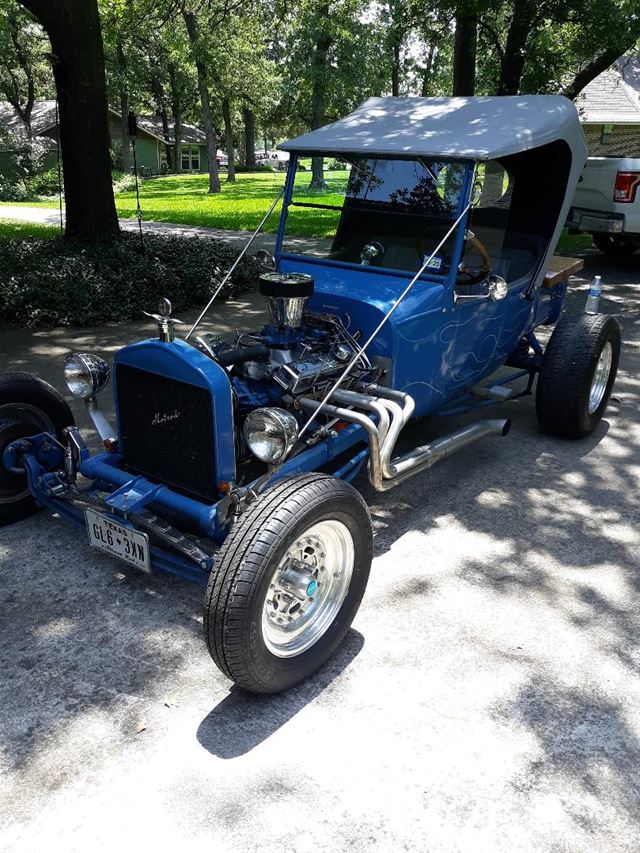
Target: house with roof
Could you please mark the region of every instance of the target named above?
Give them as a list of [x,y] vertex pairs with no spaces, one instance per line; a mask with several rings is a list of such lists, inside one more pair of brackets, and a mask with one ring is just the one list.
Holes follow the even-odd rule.
[[[136,141],[136,159],[139,170],[144,174],[160,174],[167,169],[167,143],[172,147],[175,139],[173,122],[169,122],[167,141],[163,135],[162,118],[155,116],[137,116],[138,133]],[[56,162],[57,152],[58,122],[54,100],[35,101],[31,119],[32,136],[38,138],[45,148],[43,169],[51,168]],[[208,162],[205,133],[191,124],[183,124],[181,130],[181,172],[208,172]],[[15,109],[6,101],[0,101],[0,128],[9,131],[13,140],[22,141],[27,135],[25,126]],[[110,107],[108,115],[110,138],[115,141],[121,139],[121,115]],[[12,159],[4,135],[0,135],[0,175],[7,175]],[[226,155],[218,151],[218,162],[226,162]]]
[[623,156],[640,157],[640,55],[627,55],[622,57],[585,87],[575,100],[591,156]]
[[[11,177],[14,160],[10,150],[15,146],[19,147],[27,137],[25,125],[17,112],[8,101],[0,101],[0,176]],[[55,101],[40,101],[34,103],[31,119],[32,133],[37,136],[55,121]],[[39,140],[44,151],[43,160],[43,170],[47,170],[55,164],[57,156],[57,145],[55,139],[43,135]]]

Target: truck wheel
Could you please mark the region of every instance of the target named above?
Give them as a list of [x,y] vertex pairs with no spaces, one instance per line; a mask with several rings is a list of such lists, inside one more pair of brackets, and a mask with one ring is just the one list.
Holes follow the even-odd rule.
[[591,433],[599,422],[607,406],[618,368],[620,349],[620,329],[617,321],[612,316],[583,314],[576,318],[563,317],[556,327],[545,350],[536,388],[536,413],[544,431],[569,438],[581,438]]
[[613,235],[598,233],[593,233],[592,238],[595,246],[604,254],[608,257],[614,260],[623,260],[629,257],[640,248],[640,239],[618,235]]
[[42,432],[50,432],[62,441],[64,428],[76,424],[70,409],[62,396],[49,384],[28,373],[0,373],[0,527],[20,520],[34,513],[38,509],[28,490],[25,476],[11,473],[2,466],[2,457],[4,449],[15,440]]
[[359,607],[367,583],[372,557],[372,526],[365,500],[346,482],[320,474],[305,474],[280,481],[258,498],[234,526],[217,556],[204,601],[204,631],[210,654],[223,673],[244,689],[258,693],[283,692],[312,674],[331,656],[346,634]]

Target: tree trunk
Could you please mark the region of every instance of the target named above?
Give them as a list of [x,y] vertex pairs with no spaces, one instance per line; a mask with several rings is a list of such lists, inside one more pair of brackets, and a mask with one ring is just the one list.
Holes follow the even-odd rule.
[[394,37],[394,41],[392,47],[392,65],[391,74],[392,96],[399,96],[400,92],[400,69],[401,49],[401,45],[397,37]]
[[171,91],[171,106],[174,125],[173,133],[174,137],[173,149],[175,168],[176,173],[181,172],[182,161],[181,154],[182,114],[182,102],[181,91],[178,78],[178,72],[173,62],[168,65],[169,80]]
[[255,153],[255,114],[250,108],[244,107],[243,112],[244,133],[245,141],[245,167],[250,170],[255,169],[256,164]]
[[513,15],[509,29],[505,48],[501,63],[501,71],[497,95],[514,95],[518,94],[526,57],[525,52],[526,46],[531,30],[536,9],[536,0],[513,0]]
[[173,153],[173,146],[171,142],[169,123],[166,105],[166,100],[164,88],[158,76],[154,73],[151,78],[150,86],[156,105],[156,114],[161,120],[163,131],[164,145],[166,154],[168,171],[172,169]]
[[15,99],[7,93],[9,101],[20,117],[24,124],[27,136],[30,140],[32,134],[31,117],[35,99],[35,85],[32,67],[20,41],[20,22],[16,9],[10,9],[7,16],[7,22],[16,58],[27,80],[27,95],[23,103],[20,95],[19,86],[12,73],[11,78],[15,85]]
[[453,65],[453,88],[452,95],[457,96],[473,96],[475,92],[478,14],[474,0],[460,0],[456,10]]
[[235,182],[235,154],[234,147],[233,130],[231,118],[231,108],[229,98],[225,97],[222,102],[222,108],[225,131],[225,143],[228,160],[227,177],[227,182]]
[[128,124],[129,102],[127,92],[121,89],[120,94],[120,109],[121,115],[120,130],[122,153],[122,167],[125,174],[131,173],[131,145],[128,133]]
[[63,165],[66,206],[66,237],[92,241],[117,239],[119,232],[111,179],[107,104],[102,36],[96,0],[19,0],[41,23],[51,39],[54,74],[59,104],[59,134]]
[[391,90],[392,96],[398,97],[400,93],[401,65],[401,52],[407,29],[406,15],[409,10],[404,7],[410,5],[404,0],[390,0],[388,15],[389,19],[387,49],[391,59]]
[[[318,8],[317,19],[318,30],[311,62],[312,66],[312,111],[311,130],[316,129],[324,125],[326,121],[326,89],[328,69],[328,52],[332,42],[331,36],[322,29],[329,19],[330,9],[328,3],[324,3]],[[312,160],[312,179],[310,184],[311,188],[323,189],[327,187],[323,172],[323,158],[315,156]]]
[[587,85],[628,50],[634,47],[640,35],[640,20],[627,37],[627,44],[623,47],[622,45],[606,49],[590,63],[578,72],[571,82],[563,89],[562,94],[573,100]]
[[131,150],[130,141],[128,133],[128,124],[129,102],[127,87],[127,71],[126,60],[122,44],[118,42],[116,48],[116,52],[119,75],[119,95],[121,119],[120,125],[121,131],[122,160],[123,172],[128,175],[131,171]]
[[196,20],[194,12],[183,11],[183,16],[196,68],[199,94],[200,95],[203,126],[205,134],[208,159],[209,177],[209,194],[221,193],[221,188],[218,171],[217,156],[217,141],[211,113],[207,71],[198,47],[198,36]]
[[431,94],[431,79],[435,70],[435,44],[431,44],[427,55],[426,64],[423,73],[421,91],[421,97],[429,97]]
[[164,143],[167,162],[167,168],[170,172],[173,168],[173,159],[174,149],[171,140],[170,130],[167,110],[165,105],[163,104],[160,113],[161,123],[162,121]]

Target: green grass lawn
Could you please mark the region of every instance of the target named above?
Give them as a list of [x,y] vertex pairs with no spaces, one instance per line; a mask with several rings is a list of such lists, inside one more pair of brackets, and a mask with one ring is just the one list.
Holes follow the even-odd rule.
[[0,219],[0,240],[11,239],[22,239],[28,237],[36,237],[40,238],[53,237],[59,234],[60,230],[58,226],[25,222],[21,220],[4,219]]
[[[234,230],[254,230],[284,184],[285,172],[238,174],[235,184],[227,182],[224,171],[221,175],[222,190],[220,194],[208,195],[208,175],[173,175],[144,181],[141,186],[140,197],[143,219]],[[338,215],[336,211],[305,208],[290,208],[288,233],[297,236],[324,237],[333,235]],[[341,199],[337,192],[344,188],[348,175],[346,171],[325,171],[328,189],[323,191],[308,190],[312,172],[308,171],[296,175],[297,200],[341,204]],[[557,249],[563,252],[580,252],[591,248],[591,237],[586,234],[571,236],[564,231]],[[120,217],[135,218],[136,210],[135,192],[116,193],[116,206]],[[278,206],[265,226],[265,231],[276,232],[280,207]],[[27,234],[40,234],[47,226],[25,225]],[[57,207],[57,199],[35,203],[39,207]],[[20,224],[14,223],[10,228],[18,229]],[[0,236],[7,236],[1,230]]]
[[575,235],[570,234],[564,229],[558,242],[557,251],[565,253],[575,252],[576,254],[580,254],[585,251],[594,248],[591,235],[587,233],[582,233]]
[[[285,173],[268,173],[238,174],[235,184],[227,182],[223,173],[221,194],[208,195],[208,177],[204,175],[175,175],[146,181],[141,188],[140,201],[144,219],[235,230],[254,230],[285,183]],[[301,236],[323,237],[331,235],[336,216],[333,211],[308,209],[291,210],[291,233]],[[297,196],[300,201],[320,200],[324,203],[340,203],[340,198],[334,193],[345,185],[348,172],[326,172],[325,177],[330,189],[323,191],[304,191]],[[116,194],[116,204],[120,217],[135,217],[136,209],[135,191]],[[265,231],[276,232],[280,207],[278,206],[265,226]],[[311,172],[297,175],[296,184],[302,189],[311,181]]]
[[[221,175],[222,193],[212,195],[208,194],[208,176],[203,174],[191,175],[173,175],[144,181],[139,189],[143,219],[234,230],[254,230],[283,186],[285,172],[238,174],[235,184],[227,182],[224,171]],[[331,211],[307,209],[291,211],[291,233],[301,236],[330,236],[337,215]],[[325,172],[325,179],[329,185],[329,190],[301,192],[297,200],[312,201],[320,196],[323,203],[341,202],[332,192],[344,186],[348,175],[347,171]],[[116,194],[116,207],[120,217],[136,218],[136,192],[129,191]],[[311,181],[311,171],[299,173],[295,182],[302,189]],[[265,230],[273,232],[277,230],[279,206],[266,224]],[[57,199],[33,203],[20,203],[20,206],[57,207]]]

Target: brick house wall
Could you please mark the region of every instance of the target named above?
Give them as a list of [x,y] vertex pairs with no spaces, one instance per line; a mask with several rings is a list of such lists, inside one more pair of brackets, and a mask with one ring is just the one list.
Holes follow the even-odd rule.
[[640,125],[613,125],[613,130],[606,142],[602,143],[602,133],[603,125],[589,124],[584,124],[583,128],[590,156],[617,156],[640,157]]

